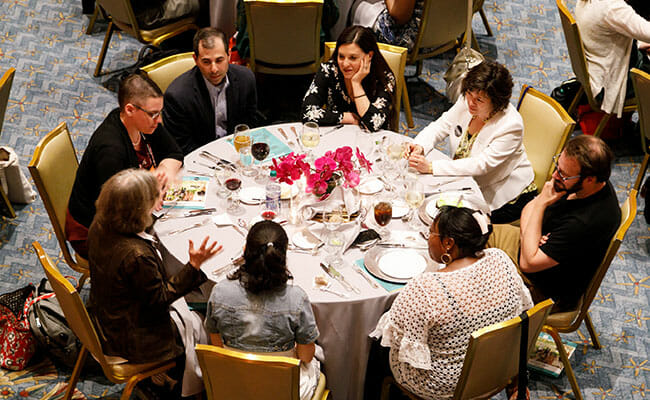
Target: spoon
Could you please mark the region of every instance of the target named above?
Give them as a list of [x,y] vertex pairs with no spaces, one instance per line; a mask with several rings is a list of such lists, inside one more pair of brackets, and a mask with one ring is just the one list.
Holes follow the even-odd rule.
[[371,239],[367,241],[359,243],[357,246],[361,251],[365,251],[373,247],[378,243],[380,239],[378,238],[374,238],[376,239]]

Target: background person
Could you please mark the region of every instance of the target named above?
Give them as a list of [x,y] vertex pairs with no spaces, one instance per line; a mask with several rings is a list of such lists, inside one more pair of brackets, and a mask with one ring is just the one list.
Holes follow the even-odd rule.
[[320,363],[314,358],[315,342],[319,335],[310,303],[304,290],[297,286],[287,284],[287,280],[292,278],[286,267],[286,255],[288,240],[286,233],[280,225],[271,221],[262,221],[252,226],[248,234],[244,254],[245,262],[239,269],[214,287],[208,303],[205,326],[210,335],[212,344],[242,351],[292,357],[300,359],[300,399],[308,399],[312,396],[320,374]]
[[329,61],[321,65],[304,97],[302,107],[302,122],[314,121],[320,125],[353,124],[361,125],[372,131],[388,128],[393,106],[393,99],[395,95],[395,78],[378,48],[374,35],[368,28],[352,26],[345,29],[338,38],[336,47]]
[[375,34],[379,42],[405,47],[410,51],[414,48],[417,35],[420,28],[421,21],[424,4],[424,0],[355,0],[350,10],[351,21],[353,25],[360,25],[370,28]]
[[174,178],[182,166],[183,154],[171,135],[160,122],[163,105],[163,95],[157,85],[144,75],[133,74],[125,78],[119,85],[118,94],[119,107],[110,112],[106,118],[91,136],[78,168],[69,201],[65,225],[66,238],[77,253],[87,259],[88,253],[86,241],[88,230],[95,214],[95,202],[99,195],[102,185],[112,176],[118,172],[130,168],[140,168],[154,171],[163,189]]
[[163,112],[164,124],[174,137],[185,155],[197,148],[219,138],[233,133],[235,126],[239,124],[246,124],[252,127],[257,124],[257,93],[254,73],[244,66],[229,64],[230,55],[227,40],[223,32],[215,28],[208,27],[200,30],[195,34],[193,42],[195,67],[177,77],[169,86],[165,93],[165,108]]
[[412,279],[400,292],[388,312],[383,315],[371,337],[381,337],[381,346],[390,347],[388,364],[396,381],[418,396],[427,399],[447,399],[452,397],[461,371],[470,335],[478,329],[513,318],[533,306],[530,294],[513,263],[505,253],[498,249],[484,249],[491,231],[487,215],[470,209],[446,206],[441,208],[430,227],[428,240],[429,254],[435,262],[442,263],[446,266],[436,272],[426,272]]
[[206,275],[199,269],[204,262],[222,249],[215,241],[208,245],[209,236],[205,238],[199,247],[195,248],[193,242],[189,240],[189,262],[175,275],[167,278],[156,239],[144,230],[153,223],[151,214],[161,197],[159,182],[151,172],[135,169],[127,169],[110,178],[103,186],[97,201],[97,212],[90,228],[88,239],[90,276],[92,282],[88,304],[89,310],[98,326],[104,354],[122,358],[134,363],[147,363],[177,358],[178,370],[174,370],[179,376],[183,369],[184,349],[177,329],[170,315],[170,304],[194,289],[207,280]]
[[[534,172],[526,154],[523,143],[523,122],[519,113],[509,101],[512,93],[513,82],[509,71],[502,65],[493,61],[485,61],[469,70],[462,84],[462,95],[450,109],[420,132],[410,146],[409,166],[422,173],[444,176],[471,176],[476,180],[491,211],[491,219],[493,223],[507,223],[519,219],[522,210],[526,203],[535,197],[537,189],[534,183]],[[434,146],[448,137],[452,160],[442,160],[428,161],[425,156]]]

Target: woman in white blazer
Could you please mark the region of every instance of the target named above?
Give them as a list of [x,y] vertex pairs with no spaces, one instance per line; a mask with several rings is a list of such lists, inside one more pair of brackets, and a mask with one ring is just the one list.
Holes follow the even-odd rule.
[[[409,165],[422,173],[431,173],[437,176],[472,176],[480,187],[484,197],[492,212],[491,218],[493,223],[507,223],[519,219],[522,210],[526,203],[536,196],[537,190],[534,184],[534,172],[523,147],[523,122],[519,113],[509,102],[512,92],[513,83],[509,71],[501,64],[491,61],[484,61],[469,71],[462,84],[462,95],[454,105],[437,120],[430,124],[418,134],[411,146]],[[424,157],[434,145],[448,137],[452,160],[436,160],[431,162]]]

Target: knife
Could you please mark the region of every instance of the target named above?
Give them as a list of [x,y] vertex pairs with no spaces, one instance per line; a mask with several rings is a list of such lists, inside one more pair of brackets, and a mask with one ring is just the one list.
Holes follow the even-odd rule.
[[345,125],[341,124],[338,124],[332,128],[322,133],[322,136],[324,136],[337,130],[343,127]]
[[402,243],[381,243],[381,242],[377,244],[384,247],[403,248],[408,248],[412,249],[425,250],[429,248],[425,246],[413,246]]
[[229,161],[219,157],[205,150],[204,150],[199,153],[200,157],[201,156],[212,159],[215,162],[229,166],[233,166],[234,164],[233,163]]
[[343,276],[343,275],[331,266],[329,266],[323,263],[320,263],[321,268],[331,277],[338,281],[348,291],[352,291],[360,295],[360,290],[349,283]]
[[186,217],[190,217],[202,215],[209,214],[216,211],[216,209],[214,208],[207,208],[203,209],[192,210],[185,212],[183,216]]

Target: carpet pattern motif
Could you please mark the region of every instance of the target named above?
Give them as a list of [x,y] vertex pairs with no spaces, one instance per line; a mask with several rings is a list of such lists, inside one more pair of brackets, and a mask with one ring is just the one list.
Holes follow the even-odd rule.
[[[38,141],[61,121],[67,122],[80,158],[92,131],[117,104],[116,94],[105,88],[109,76],[92,77],[106,25],[98,24],[92,36],[84,33],[89,18],[81,14],[81,2],[61,0],[0,0],[0,72],[14,66],[16,73],[0,143],[14,148],[28,177],[27,165]],[[650,395],[648,358],[650,313],[648,306],[650,279],[647,266],[650,249],[650,229],[643,219],[641,199],[639,214],[631,227],[591,309],[592,318],[604,347],[601,351],[590,348],[586,328],[565,337],[579,344],[572,363],[585,399],[640,399]],[[572,74],[571,68],[554,0],[487,0],[484,5],[494,36],[488,37],[479,18],[473,20],[482,52],[508,66],[515,80],[514,103],[523,84],[531,85],[546,93]],[[66,274],[75,274],[65,265],[41,199],[30,205],[16,206],[17,218],[0,220],[0,292],[4,293],[41,279],[43,274],[31,246],[32,241],[38,240]],[[401,132],[413,136],[450,106],[444,97],[444,73],[453,57],[451,53],[425,62],[422,76],[407,81],[416,124],[415,128],[407,129],[402,112]],[[60,399],[71,370],[53,365],[46,357],[22,372],[0,371],[0,398]],[[141,45],[132,38],[118,33],[113,36],[104,67],[104,71],[113,71],[134,62]],[[122,387],[112,385],[102,375],[83,373],[75,398],[119,398]],[[612,177],[620,201],[624,200],[636,177],[641,156],[633,155],[618,156]],[[572,397],[570,386],[565,377],[554,379],[532,374],[531,393],[533,399],[562,399]],[[571,10],[575,4],[573,0],[568,2]],[[409,67],[406,74],[412,74],[414,69]]]

